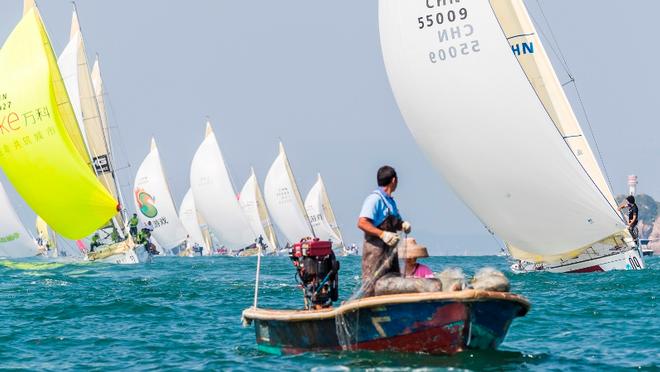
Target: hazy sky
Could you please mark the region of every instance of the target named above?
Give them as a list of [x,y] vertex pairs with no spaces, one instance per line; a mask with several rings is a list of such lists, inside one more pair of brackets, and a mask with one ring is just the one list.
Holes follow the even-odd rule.
[[[277,152],[277,140],[283,141],[303,195],[312,187],[317,171],[322,174],[347,244],[362,240],[355,224],[363,198],[375,187],[375,172],[380,165],[391,164],[400,175],[400,188],[395,194],[405,218],[412,222],[414,235],[435,253],[495,253],[499,247],[468,209],[455,197],[415,144],[401,117],[388,84],[380,50],[376,0],[340,0],[320,2],[298,0],[276,1],[235,1],[78,0],[77,7],[90,60],[99,52],[110,105],[110,120],[114,134],[121,133],[120,155],[115,168],[131,165],[120,172],[125,194],[130,195],[134,174],[148,150],[150,136],[156,137],[174,198],[179,204],[189,186],[189,164],[203,137],[205,117],[210,116],[236,187],[240,190],[253,164],[261,184]],[[543,0],[539,1],[579,87],[615,192],[625,192],[627,174],[639,175],[639,190],[660,198],[660,130],[656,120],[660,81],[658,45],[660,1],[629,1],[613,6],[594,0]],[[69,1],[41,0],[38,4],[57,54],[61,52],[68,39],[72,8]],[[5,39],[22,16],[22,0],[4,0],[0,17],[0,38]],[[2,177],[23,220],[33,230],[33,215]],[[526,2],[541,31],[549,35],[536,0]],[[566,87],[585,131],[589,131],[570,85]],[[568,80],[566,73],[556,64],[561,81]]]

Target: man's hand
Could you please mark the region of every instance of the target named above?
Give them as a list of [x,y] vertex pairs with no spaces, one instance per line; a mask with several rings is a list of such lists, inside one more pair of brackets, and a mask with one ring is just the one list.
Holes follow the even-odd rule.
[[411,225],[408,221],[404,221],[402,224],[402,229],[405,234],[409,234],[411,231]]
[[393,247],[397,245],[399,241],[400,238],[398,234],[387,231],[383,231],[380,235],[380,239],[382,239],[388,246]]

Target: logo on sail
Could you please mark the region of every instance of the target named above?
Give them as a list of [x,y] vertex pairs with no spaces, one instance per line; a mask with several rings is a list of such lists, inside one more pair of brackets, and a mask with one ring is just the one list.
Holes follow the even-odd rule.
[[5,243],[10,242],[16,240],[20,237],[20,234],[17,232],[12,234],[4,236],[0,236],[0,243]]
[[93,163],[97,174],[106,173],[111,172],[111,169],[109,160],[107,155],[101,155],[93,158]]
[[155,200],[151,195],[147,193],[142,189],[136,189],[135,192],[135,196],[140,212],[145,216],[149,218],[155,217],[158,213],[158,209],[154,206]]

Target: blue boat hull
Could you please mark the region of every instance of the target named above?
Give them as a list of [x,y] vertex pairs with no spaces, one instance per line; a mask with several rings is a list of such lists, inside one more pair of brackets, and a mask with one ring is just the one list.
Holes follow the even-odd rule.
[[407,352],[437,354],[454,354],[467,349],[494,349],[503,341],[514,318],[525,315],[530,305],[524,298],[510,294],[474,291],[466,291],[479,296],[460,298],[446,298],[452,294],[412,294],[374,297],[343,305],[337,309],[301,312],[254,309],[244,311],[244,319],[255,322],[255,331],[258,350],[278,354],[292,354],[312,351],[347,350],[365,350]]

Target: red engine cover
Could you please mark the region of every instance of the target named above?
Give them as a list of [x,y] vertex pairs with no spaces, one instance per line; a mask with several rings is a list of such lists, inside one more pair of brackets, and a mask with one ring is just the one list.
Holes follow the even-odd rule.
[[332,254],[332,242],[328,241],[322,241],[317,238],[311,240],[307,240],[294,244],[292,248],[292,255],[295,257],[309,256],[313,256],[317,257],[326,256]]

